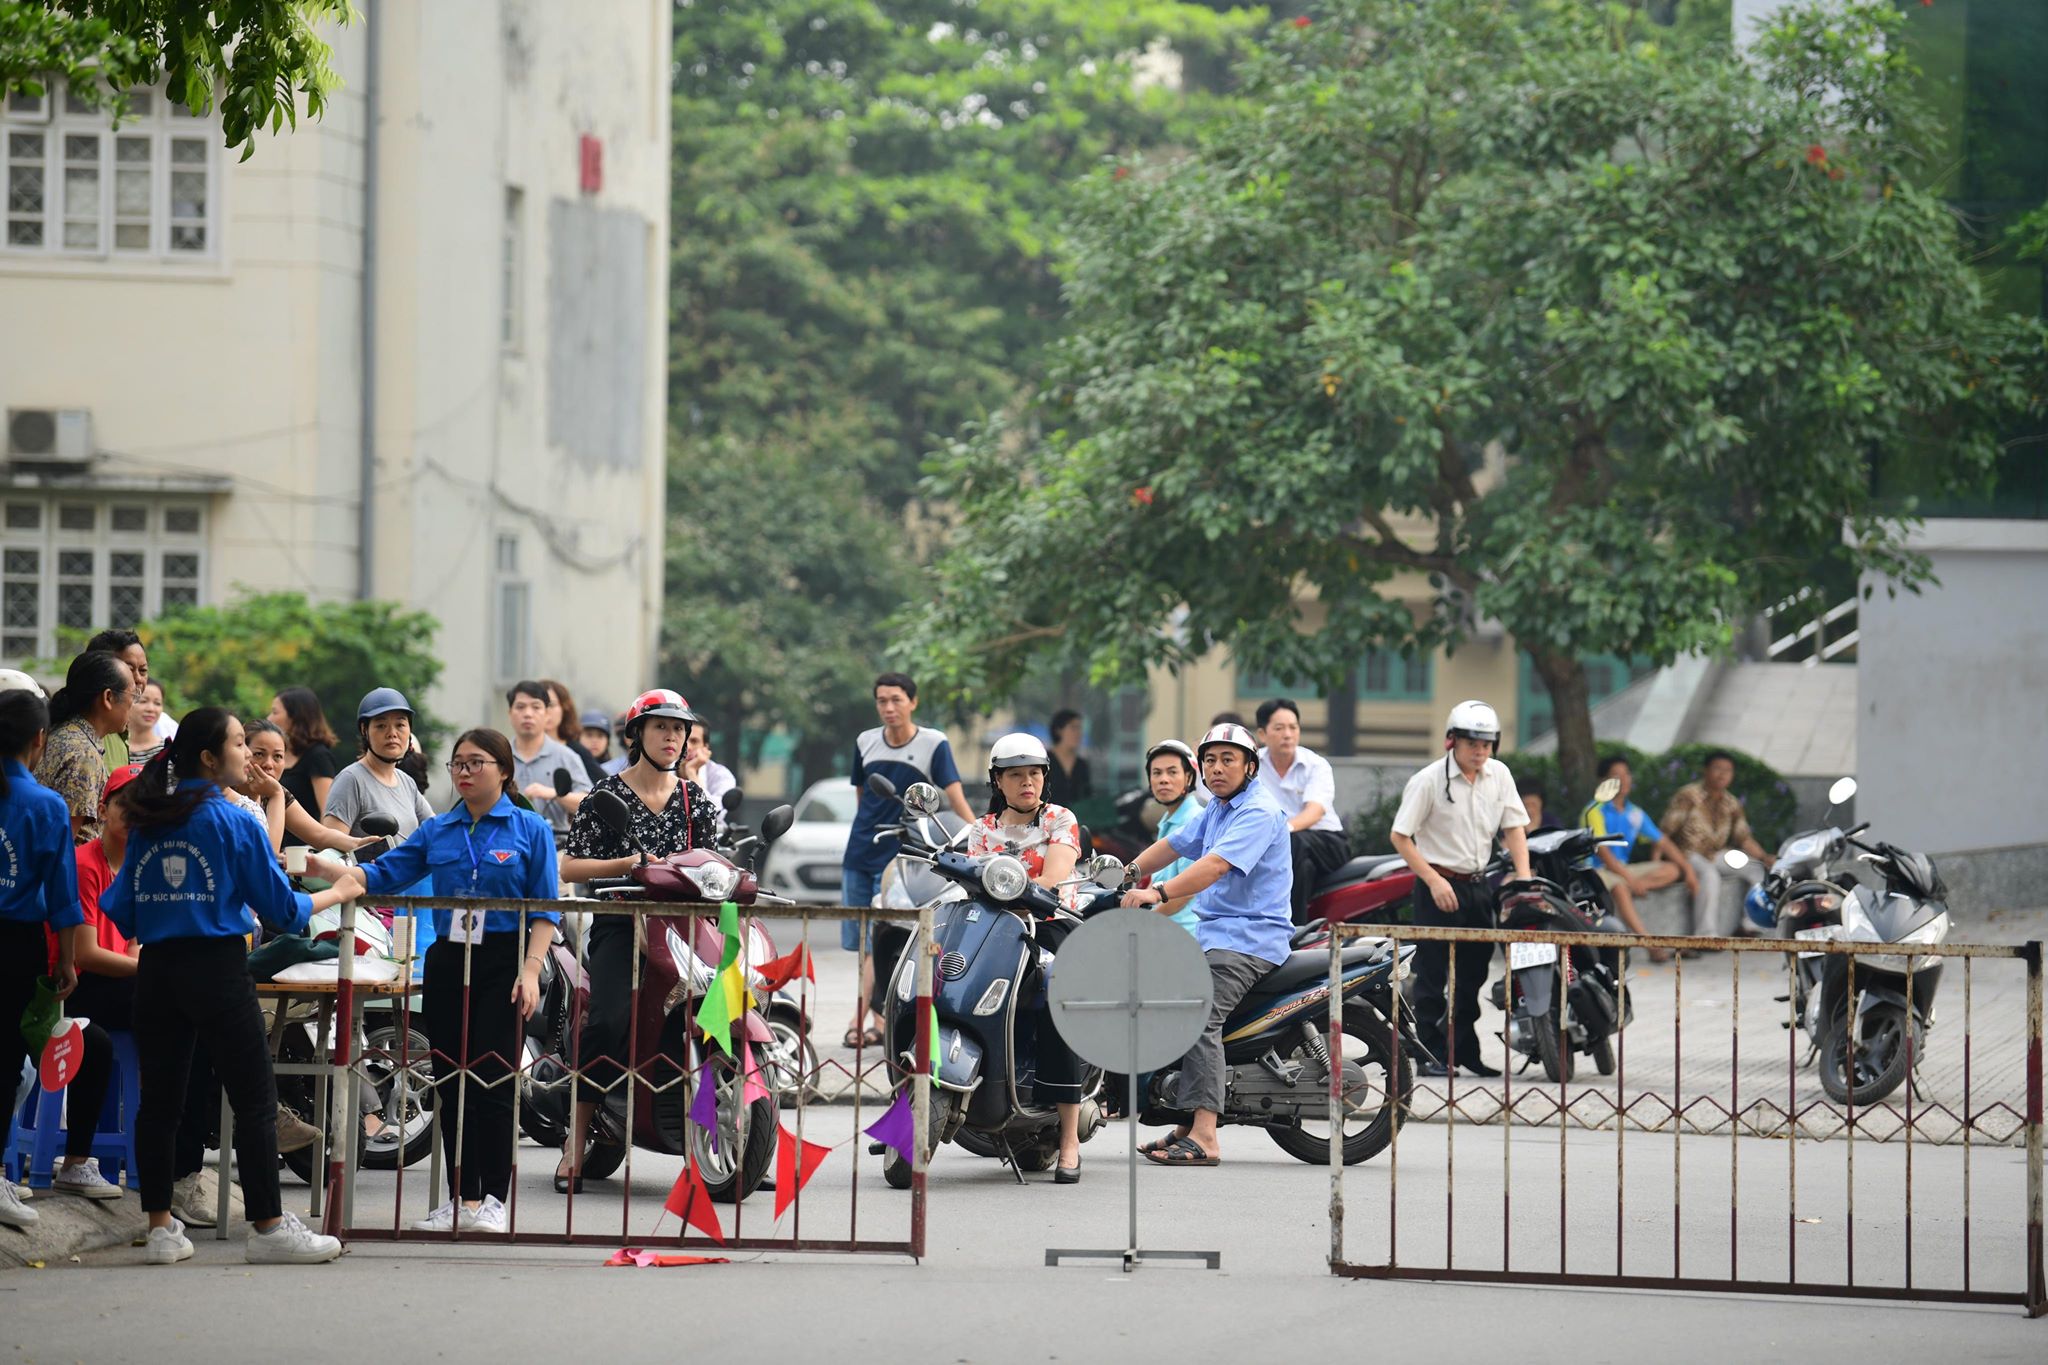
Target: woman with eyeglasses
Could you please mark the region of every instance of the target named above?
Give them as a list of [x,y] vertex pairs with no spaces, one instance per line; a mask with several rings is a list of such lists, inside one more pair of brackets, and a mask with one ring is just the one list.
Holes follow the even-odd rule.
[[[425,956],[423,1024],[433,1050],[436,1114],[448,1159],[448,1201],[411,1227],[421,1232],[507,1233],[507,1204],[514,1165],[514,1094],[510,1064],[521,1056],[521,1027],[538,1006],[540,969],[560,924],[557,911],[533,913],[528,924],[514,911],[458,912],[432,911],[436,940]],[[557,858],[552,830],[544,819],[516,802],[512,743],[498,731],[479,728],[458,737],[448,767],[459,802],[365,867],[354,869],[371,896],[397,893],[430,876],[433,896],[552,900],[557,894]],[[327,860],[310,859],[309,866],[326,878],[350,871]]]

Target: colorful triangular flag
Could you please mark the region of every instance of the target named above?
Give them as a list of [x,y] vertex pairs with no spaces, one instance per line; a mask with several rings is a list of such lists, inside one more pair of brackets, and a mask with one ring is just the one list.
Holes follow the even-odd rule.
[[771,991],[781,988],[800,975],[815,983],[817,979],[813,960],[806,944],[799,944],[793,952],[753,966],[763,979],[763,989]]
[[885,1113],[864,1131],[866,1135],[897,1151],[905,1161],[914,1163],[915,1121],[910,1090],[908,1086],[898,1090],[892,1104]]
[[711,1075],[711,1068],[708,1058],[699,1071],[695,1084],[695,1092],[687,1115],[690,1120],[706,1131],[710,1138],[713,1150],[718,1150],[718,1122],[715,1078]]
[[694,1227],[723,1246],[725,1239],[708,1191],[694,1163],[686,1164],[665,1201],[664,1207],[684,1221],[687,1226]]
[[794,1200],[798,1191],[808,1180],[831,1151],[829,1147],[803,1140],[785,1126],[780,1128],[775,1185],[775,1217],[779,1219]]
[[719,922],[724,944],[719,970],[696,1014],[696,1026],[707,1038],[717,1041],[727,1056],[734,1055],[731,1038],[731,1026],[744,1010],[747,993],[744,981],[737,967],[740,952],[738,906],[729,900],[720,907]]
[[725,1258],[717,1258],[652,1252],[637,1248],[626,1248],[612,1254],[603,1264],[608,1267],[622,1266],[649,1267],[679,1267],[731,1263]]
[[743,1103],[750,1106],[758,1099],[768,1098],[770,1093],[755,1062],[751,1049],[751,1041],[743,1039],[741,1046],[744,1081],[743,1092]]

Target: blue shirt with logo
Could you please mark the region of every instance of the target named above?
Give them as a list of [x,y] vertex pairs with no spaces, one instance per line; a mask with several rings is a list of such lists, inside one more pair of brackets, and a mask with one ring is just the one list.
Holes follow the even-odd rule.
[[1196,901],[1197,939],[1204,952],[1221,949],[1242,953],[1276,965],[1287,960],[1293,927],[1291,917],[1292,856],[1287,814],[1264,786],[1254,780],[1229,800],[1213,800],[1190,825],[1169,837],[1172,850],[1190,860],[1216,853],[1230,866]]
[[[84,923],[77,888],[69,807],[60,795],[36,782],[28,768],[12,757],[3,761],[7,790],[0,802],[0,921],[39,923],[61,930]],[[11,1021],[0,1020],[0,1027],[12,1027]]]
[[204,789],[209,794],[180,825],[131,829],[121,868],[100,901],[101,910],[126,936],[146,944],[181,938],[240,938],[256,928],[251,911],[281,933],[303,933],[312,913],[311,896],[294,890],[280,868],[265,826],[228,802],[215,784],[202,778],[179,782],[180,793]]
[[929,727],[919,727],[904,746],[889,745],[883,726],[863,732],[857,739],[852,759],[851,780],[860,793],[859,805],[842,859],[842,869],[866,875],[879,875],[898,852],[898,840],[873,841],[876,831],[899,824],[900,802],[876,796],[865,788],[868,777],[877,773],[889,781],[899,795],[916,782],[930,782],[942,789],[962,779],[944,733]]
[[[433,895],[502,899],[554,900],[560,887],[554,833],[546,820],[501,795],[495,806],[474,822],[463,804],[422,824],[412,836],[361,870],[369,894],[398,894],[426,876]],[[484,935],[520,932],[521,915],[510,911],[489,911],[483,919]],[[448,910],[434,909],[432,921],[437,938],[447,938],[453,916]],[[530,914],[530,920],[559,923],[559,911],[541,911]]]
[[[1638,845],[1646,842],[1652,846],[1664,837],[1662,831],[1641,807],[1630,801],[1619,805],[1610,802],[1589,805],[1583,814],[1582,822],[1584,827],[1603,837],[1622,837],[1628,840],[1627,845],[1610,849],[1623,864],[1631,862]],[[1599,867],[1599,860],[1596,854],[1584,864],[1589,868]]]

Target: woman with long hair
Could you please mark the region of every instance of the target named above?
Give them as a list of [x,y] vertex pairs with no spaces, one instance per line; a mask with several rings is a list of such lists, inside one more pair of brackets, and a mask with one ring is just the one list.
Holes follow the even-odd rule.
[[131,665],[113,653],[91,650],[73,659],[64,684],[49,700],[49,735],[34,773],[38,782],[63,797],[71,813],[74,843],[84,843],[100,836],[99,803],[109,772],[104,743],[107,737],[125,731],[133,697],[134,677]]
[[561,740],[582,763],[593,786],[606,775],[602,761],[593,756],[582,742],[581,720],[572,694],[566,685],[557,680],[544,678],[538,680],[548,692],[549,698],[545,715],[545,730],[550,736]]
[[172,1264],[193,1254],[182,1225],[172,1214],[177,1141],[195,1045],[203,1040],[233,1107],[235,1147],[247,1214],[252,1225],[244,1254],[251,1263],[316,1263],[340,1256],[338,1240],[315,1233],[282,1208],[277,1171],[277,1097],[267,1032],[245,959],[253,912],[281,932],[303,932],[312,913],[360,895],[361,885],[346,871],[332,887],[311,895],[291,889],[262,827],[224,799],[223,789],[246,782],[249,754],[243,725],[223,708],[205,707],[184,716],[177,736],[123,792],[129,835],[122,866],[100,901],[102,910],[123,935],[147,945],[138,960],[134,1017],[142,1089],[136,1136],[143,1208],[150,1223],[145,1255],[150,1264]]
[[[0,841],[7,855],[0,859],[0,1089],[10,1106],[27,1047],[18,1024],[34,996],[38,979],[48,970],[60,1000],[70,998],[78,984],[72,928],[82,923],[71,843],[71,813],[62,799],[36,782],[30,771],[46,744],[49,722],[45,700],[26,687],[0,692]],[[53,1186],[98,1198],[119,1196],[89,1159],[94,1122],[70,1125],[65,1167],[53,1176]],[[74,1112],[99,1114],[109,1074],[112,1046],[104,1031],[87,1031],[80,1069],[70,1087]],[[25,1228],[39,1221],[39,1214],[16,1198],[11,1184],[0,1176],[0,1223]]]
[[273,825],[273,845],[280,848],[302,843],[316,849],[348,852],[377,841],[375,836],[352,836],[328,827],[300,801],[292,784],[283,780],[288,776],[287,737],[278,725],[266,719],[248,722],[245,732],[250,751],[249,777],[239,791],[263,807],[267,826],[272,824],[273,806],[281,817],[281,825]]
[[[412,1228],[432,1232],[504,1233],[513,1167],[514,1092],[508,1060],[520,1056],[522,1025],[539,1004],[539,972],[560,923],[557,912],[535,913],[527,926],[516,912],[451,912],[432,911],[436,934],[424,965],[424,1024],[432,1049],[436,1114],[448,1158],[448,1201]],[[493,729],[473,729],[457,737],[448,767],[459,801],[450,811],[425,821],[411,837],[359,871],[370,895],[399,892],[430,875],[433,896],[554,900],[558,889],[555,843],[550,825],[533,811],[515,804],[515,763],[510,740]],[[347,875],[348,868],[315,858],[308,863],[321,877]]]
[[[279,780],[300,806],[315,813],[316,820],[324,808],[338,768],[333,747],[338,742],[316,694],[307,687],[289,687],[276,694],[266,719],[282,733],[286,746],[286,761]],[[286,843],[308,842],[288,833]]]

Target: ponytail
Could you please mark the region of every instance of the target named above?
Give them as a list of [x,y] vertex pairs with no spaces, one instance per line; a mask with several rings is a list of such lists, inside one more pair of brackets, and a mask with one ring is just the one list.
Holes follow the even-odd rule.
[[[49,729],[49,713],[44,699],[23,687],[0,692],[0,758],[24,759],[39,735]],[[0,797],[5,797],[10,789],[5,769],[0,768]]]
[[133,686],[133,677],[128,665],[115,654],[102,650],[91,650],[75,657],[68,669],[65,683],[50,700],[48,708],[50,727],[55,728],[85,714],[108,692],[124,692]]
[[180,721],[178,733],[124,790],[129,826],[139,829],[152,829],[183,824],[214,792],[204,787],[180,792],[179,782],[202,774],[201,756],[209,753],[219,756],[224,749],[233,717],[225,708],[204,707],[189,713]]

